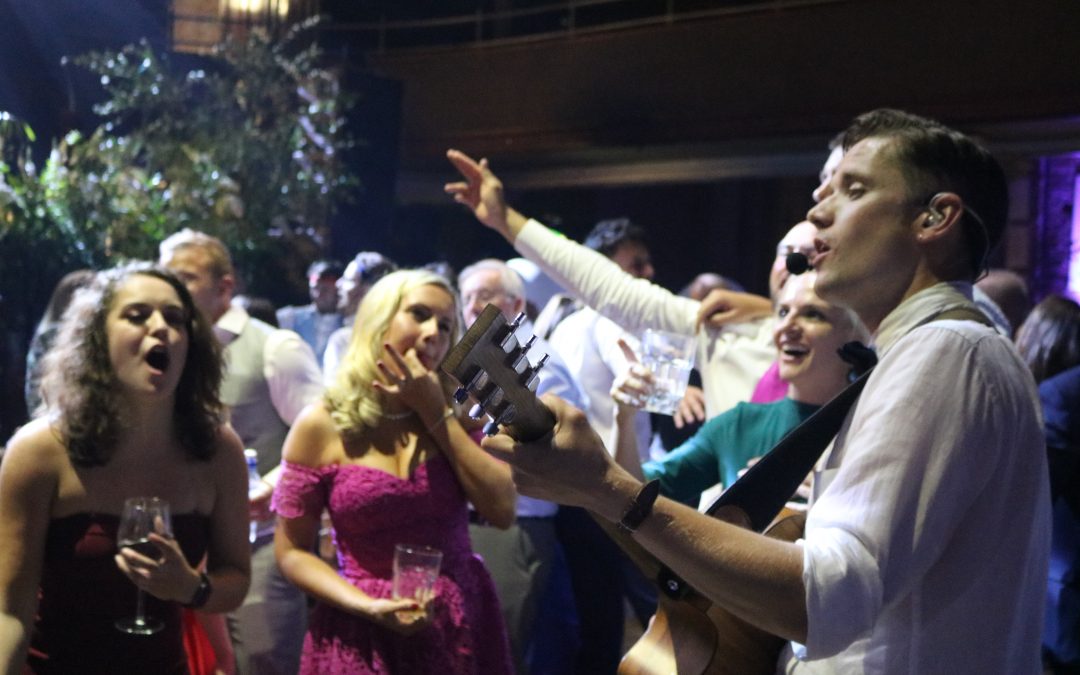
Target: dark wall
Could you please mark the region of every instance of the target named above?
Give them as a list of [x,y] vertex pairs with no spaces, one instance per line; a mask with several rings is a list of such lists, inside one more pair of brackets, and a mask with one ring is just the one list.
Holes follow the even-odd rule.
[[348,69],[341,85],[355,100],[346,115],[348,132],[356,144],[344,153],[344,160],[360,182],[346,199],[341,200],[331,223],[331,255],[345,262],[362,250],[386,251],[392,234],[394,219],[401,113],[401,82],[376,77],[355,69]]
[[689,143],[806,134],[831,134],[858,112],[885,105],[905,108],[969,128],[972,123],[1070,115],[1080,109],[1080,42],[1073,34],[1080,23],[1080,3],[1070,0],[1024,2],[981,0],[828,0],[775,11],[759,11],[676,24],[510,44],[391,52],[370,57],[381,74],[404,82],[403,160],[408,168],[428,164],[447,147],[470,147],[475,153],[504,158],[595,147],[636,147],[675,142]]
[[[751,179],[706,183],[610,188],[590,188],[519,191],[509,184],[507,196],[517,209],[580,242],[596,222],[602,219],[627,216],[648,230],[656,271],[656,282],[676,292],[700,272],[714,271],[736,279],[750,291],[767,294],[767,277],[777,242],[792,225],[804,218],[815,183],[811,177],[779,179]],[[405,264],[419,264],[436,259],[449,260],[457,269],[482,257],[508,258],[518,254],[496,234],[478,223],[469,212],[447,200],[447,205],[419,204],[403,206],[398,214],[396,232],[389,242],[390,252]]]

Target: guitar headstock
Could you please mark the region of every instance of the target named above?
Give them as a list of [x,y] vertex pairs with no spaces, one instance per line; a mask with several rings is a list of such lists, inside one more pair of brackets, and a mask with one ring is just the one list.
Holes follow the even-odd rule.
[[492,419],[483,430],[489,435],[495,434],[501,424],[514,439],[525,442],[541,438],[554,427],[555,417],[537,398],[535,393],[539,382],[539,372],[548,356],[543,356],[536,366],[531,365],[526,354],[535,340],[535,336],[522,345],[515,332],[524,315],[509,324],[495,305],[489,304],[483,311],[443,362],[442,369],[462,384],[454,396],[459,405],[471,395],[479,402],[469,414],[476,418],[485,413]]

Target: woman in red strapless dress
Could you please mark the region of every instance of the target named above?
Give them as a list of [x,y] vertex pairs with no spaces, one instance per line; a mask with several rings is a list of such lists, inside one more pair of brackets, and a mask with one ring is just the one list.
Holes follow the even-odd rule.
[[[145,263],[98,273],[92,283],[77,295],[64,318],[56,344],[47,357],[42,388],[46,412],[21,429],[9,444],[0,472],[0,672],[17,672],[22,664],[33,673],[187,673],[180,615],[181,604],[197,604],[207,611],[224,612],[240,604],[248,584],[246,469],[238,437],[222,422],[223,409],[216,395],[223,365],[209,325],[198,313],[186,288],[174,275]],[[171,504],[173,535],[151,534],[154,552],[148,555],[116,547],[117,529],[125,498],[156,495]],[[114,623],[135,613],[136,586],[146,592],[146,614],[164,622],[164,629],[150,636],[123,634]]]

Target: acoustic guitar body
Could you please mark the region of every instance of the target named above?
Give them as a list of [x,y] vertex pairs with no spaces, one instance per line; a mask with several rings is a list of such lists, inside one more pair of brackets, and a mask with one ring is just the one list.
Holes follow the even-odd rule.
[[[689,588],[683,598],[675,599],[661,593],[656,614],[641,638],[624,657],[618,669],[619,675],[769,675],[775,672],[779,654],[786,641],[757,628],[731,614]],[[773,538],[793,542],[802,536],[805,513],[781,516],[764,534]]]

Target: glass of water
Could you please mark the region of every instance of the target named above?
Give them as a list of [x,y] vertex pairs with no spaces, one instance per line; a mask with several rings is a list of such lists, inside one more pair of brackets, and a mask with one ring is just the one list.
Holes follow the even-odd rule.
[[685,394],[693,364],[697,337],[657,330],[649,329],[645,333],[641,347],[641,362],[652,374],[653,384],[645,403],[645,409],[650,412],[672,415]]
[[393,562],[393,584],[392,591],[394,599],[411,599],[424,604],[434,597],[434,591],[440,568],[443,554],[440,550],[427,546],[404,544],[396,544]]

